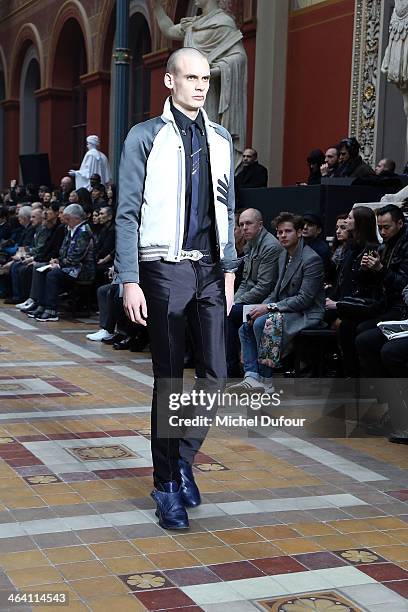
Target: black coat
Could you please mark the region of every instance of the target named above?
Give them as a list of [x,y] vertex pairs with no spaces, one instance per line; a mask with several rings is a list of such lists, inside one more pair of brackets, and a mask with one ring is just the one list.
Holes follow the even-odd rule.
[[268,177],[268,172],[266,168],[257,162],[255,162],[247,166],[243,166],[242,170],[235,176],[235,189],[237,190],[243,188],[252,188],[267,187]]

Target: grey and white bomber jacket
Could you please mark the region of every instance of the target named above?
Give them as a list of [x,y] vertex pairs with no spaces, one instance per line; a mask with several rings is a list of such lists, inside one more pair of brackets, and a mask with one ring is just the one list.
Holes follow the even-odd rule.
[[[184,233],[185,213],[185,154],[182,139],[170,108],[170,98],[168,98],[161,116],[136,125],[130,130],[124,144],[119,171],[119,196],[116,220],[116,239],[115,280],[120,283],[139,282],[139,261],[162,258],[170,262],[180,261]],[[234,162],[232,140],[228,131],[220,125],[210,121],[202,109],[209,151],[216,223],[217,243],[219,247],[221,263],[224,271],[234,271],[236,267],[236,256],[234,236],[234,210],[235,206],[234,183]]]

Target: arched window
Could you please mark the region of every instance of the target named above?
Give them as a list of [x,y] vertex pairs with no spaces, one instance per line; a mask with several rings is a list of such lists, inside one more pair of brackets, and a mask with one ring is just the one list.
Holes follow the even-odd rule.
[[136,124],[149,118],[150,106],[150,70],[145,67],[143,61],[143,56],[151,51],[151,40],[149,28],[146,20],[141,13],[136,13],[130,18],[129,34],[132,47],[131,50],[132,57],[130,83],[129,120],[129,126]]
[[39,110],[38,101],[34,92],[40,88],[40,69],[38,60],[33,45],[27,51],[22,67],[20,89],[20,148],[21,154],[30,154],[39,152]]
[[67,97],[64,102],[64,109],[60,117],[61,134],[65,144],[65,154],[69,160],[69,164],[76,166],[80,164],[86,148],[85,141],[86,136],[87,104],[86,90],[81,81],[80,77],[87,72],[87,61],[84,40],[80,24],[73,18],[69,18],[64,24],[56,48],[52,79],[53,86],[67,92]]

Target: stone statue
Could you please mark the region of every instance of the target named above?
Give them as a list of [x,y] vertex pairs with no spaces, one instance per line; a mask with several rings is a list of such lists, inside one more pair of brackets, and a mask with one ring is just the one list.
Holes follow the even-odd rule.
[[238,29],[232,17],[218,7],[218,0],[195,0],[195,4],[203,10],[200,16],[181,19],[180,24],[174,24],[165,11],[164,6],[164,0],[155,0],[155,15],[161,31],[169,39],[183,40],[184,47],[194,47],[207,56],[211,69],[211,83],[206,102],[205,109],[210,119],[224,126],[231,134],[234,145],[236,167],[241,161],[244,148],[245,150],[247,93],[247,57],[242,41],[243,35]]
[[395,0],[395,7],[391,18],[389,30],[389,42],[383,60],[381,69],[387,76],[388,81],[397,85],[403,95],[404,110],[407,120],[407,148],[408,146],[408,0]]

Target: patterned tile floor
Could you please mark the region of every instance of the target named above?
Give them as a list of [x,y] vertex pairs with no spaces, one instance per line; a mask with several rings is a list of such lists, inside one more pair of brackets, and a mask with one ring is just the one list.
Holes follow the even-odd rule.
[[[152,468],[149,446],[149,414],[151,374],[149,354],[122,353],[86,340],[85,333],[96,328],[96,321],[65,321],[46,325],[30,321],[11,308],[0,308],[0,610],[88,610],[103,611],[152,610],[241,612],[259,610],[286,612],[329,611],[408,611],[408,457],[405,446],[392,446],[382,439],[344,438],[315,438],[304,441],[294,434],[242,437],[211,432],[196,460],[195,475],[203,495],[203,505],[190,511],[191,528],[188,533],[165,532],[156,523],[150,497]],[[70,603],[31,606],[28,597],[64,593]],[[18,603],[7,602],[8,594],[18,592],[23,599]],[[316,413],[318,402],[310,399],[304,404]]]

